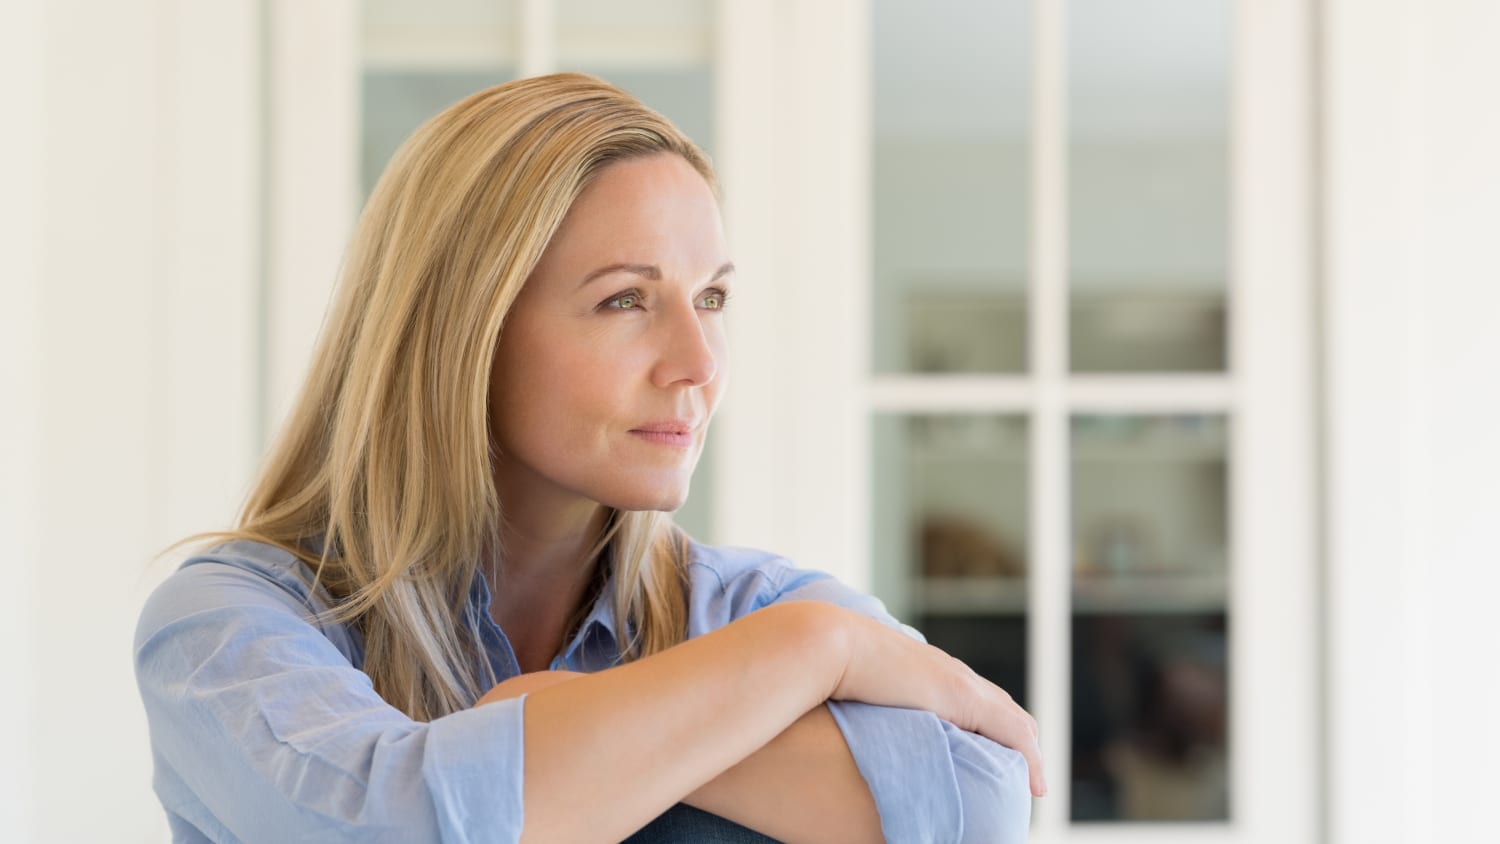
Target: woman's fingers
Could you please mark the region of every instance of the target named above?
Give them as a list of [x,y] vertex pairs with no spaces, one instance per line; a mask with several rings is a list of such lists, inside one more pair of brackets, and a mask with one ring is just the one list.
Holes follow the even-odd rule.
[[1041,767],[1041,744],[1038,744],[1035,728],[1036,721],[1031,719],[1031,715],[1025,715],[1031,722],[1026,738],[1022,742],[1022,747],[1016,748],[1026,759],[1026,771],[1031,782],[1032,795],[1042,798],[1047,795],[1047,775]]
[[1041,761],[1041,730],[1037,723],[1037,718],[1033,718],[1000,687],[991,684],[999,700],[997,708],[1001,724],[995,734],[986,736],[1020,754],[1026,759],[1026,771],[1031,782],[1031,793],[1039,798],[1047,794],[1047,776]]
[[841,609],[835,612],[849,634],[850,650],[846,666],[833,691],[831,698],[858,700],[874,704],[924,709],[963,729],[977,733],[1021,753],[1027,761],[1031,794],[1042,797],[1046,792],[1037,721],[1016,702],[1007,691],[979,675],[970,666],[929,643],[921,642],[856,613]]

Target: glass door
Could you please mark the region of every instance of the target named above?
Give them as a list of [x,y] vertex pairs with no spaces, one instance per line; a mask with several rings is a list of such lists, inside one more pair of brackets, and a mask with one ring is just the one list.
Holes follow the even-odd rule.
[[[995,3],[874,1],[870,4],[872,189],[871,286],[871,542],[876,593],[938,645],[1006,689],[1042,722],[1051,793],[1034,807],[1037,840],[1193,831],[1205,840],[1249,840],[1274,814],[1253,798],[1277,790],[1261,778],[1278,776],[1251,743],[1271,720],[1238,702],[1263,700],[1275,612],[1265,604],[1277,563],[1244,550],[1259,547],[1278,494],[1303,501],[1311,485],[1264,449],[1266,418],[1303,412],[1305,406],[1268,386],[1265,373],[1285,364],[1271,347],[1276,313],[1300,325],[1309,301],[1305,276],[1264,277],[1299,202],[1294,158],[1252,182],[1266,145],[1298,140],[1299,119],[1268,107],[1267,33],[1296,31],[1296,3],[1254,11],[1228,0],[1005,0]],[[1304,730],[1312,720],[1311,677],[1299,674],[1303,711],[1290,721]],[[1310,840],[1312,810],[1281,819]],[[1261,123],[1236,122],[1255,108],[1269,109]]]

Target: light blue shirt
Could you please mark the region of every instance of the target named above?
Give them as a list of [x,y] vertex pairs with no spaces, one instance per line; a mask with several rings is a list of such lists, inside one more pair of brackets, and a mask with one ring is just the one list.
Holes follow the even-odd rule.
[[[150,726],[155,788],[178,842],[517,842],[522,826],[524,696],[422,722],[412,720],[379,697],[364,672],[360,634],[340,624],[312,624],[309,609],[323,610],[325,594],[309,595],[310,569],[285,551],[254,542],[233,542],[187,561],[155,590],[144,607],[134,639],[136,675]],[[1031,807],[1026,763],[1021,754],[923,711],[830,700],[829,707],[873,796],[889,842],[1012,842],[1026,839]],[[920,639],[922,635],[891,617],[878,599],[855,591],[823,572],[802,569],[763,551],[691,544],[689,638],[702,635],[769,604],[791,600],[822,600],[860,612]],[[608,668],[619,655],[607,588],[552,668],[591,672]],[[520,673],[511,645],[489,614],[490,594],[482,576],[471,591],[488,657],[499,681]]]

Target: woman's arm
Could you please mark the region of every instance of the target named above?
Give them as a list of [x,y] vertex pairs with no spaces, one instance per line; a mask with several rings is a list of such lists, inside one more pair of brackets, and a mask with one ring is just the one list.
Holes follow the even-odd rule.
[[752,615],[643,660],[531,692],[526,696],[525,819],[522,841],[619,841],[755,752],[833,694],[844,670],[846,648],[841,629],[816,603],[796,602]]
[[[872,796],[827,705],[817,705],[772,740],[680,801],[788,843],[883,842],[879,818]],[[508,679],[492,688],[476,706],[517,697],[588,675],[578,672],[558,670],[535,672]]]
[[[942,693],[955,680],[964,686],[973,673],[936,649],[864,615],[831,608],[844,630],[861,642],[827,705],[815,707],[759,749],[683,798],[685,802],[785,841],[880,841],[883,827],[890,840],[993,842],[1024,840],[1030,801],[1014,792],[1027,784],[1027,765],[1021,754],[915,707],[930,709],[1035,753],[1033,723],[1015,704],[967,691],[956,695]],[[540,672],[500,683],[485,699],[494,700],[587,676],[564,672]],[[876,814],[872,793],[885,796],[886,817]],[[853,753],[844,738],[852,736],[861,752]],[[889,705],[854,702],[861,698]]]
[[[842,842],[883,842],[880,821],[873,798],[827,705],[819,705],[809,711],[765,745],[680,801],[762,833],[787,844],[838,844]],[[557,670],[535,672],[506,680],[489,691],[476,706],[512,698],[588,675],[577,672]]]
[[1021,753],[923,711],[834,700],[815,708],[772,741],[689,796],[682,801],[791,844],[819,842],[872,842],[910,840],[996,844],[1026,840],[1029,825],[1028,766]]
[[[1031,797],[1046,792],[1035,744],[1035,724],[995,686],[973,676],[981,694],[999,696],[1030,723],[1032,734],[1008,737],[936,707],[899,703],[894,706],[870,705],[889,701],[831,700],[827,707],[873,798],[887,839],[1001,843],[1024,840],[1029,829]],[[751,607],[791,600],[823,601],[854,612],[859,622],[855,630],[856,662],[859,643],[885,643],[885,630],[899,630],[912,641],[926,644],[920,632],[895,620],[878,600],[848,587],[824,572],[797,569],[781,561],[761,565],[755,579],[761,585],[740,591],[754,593]],[[893,683],[914,682],[915,678],[888,659],[881,664]]]
[[827,705],[815,707],[766,745],[685,798],[684,802],[761,832],[787,844],[879,844],[884,841],[877,806]]

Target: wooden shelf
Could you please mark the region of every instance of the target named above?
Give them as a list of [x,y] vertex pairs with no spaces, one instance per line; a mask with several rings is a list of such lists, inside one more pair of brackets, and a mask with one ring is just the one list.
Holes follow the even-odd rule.
[[1027,600],[1027,583],[1024,578],[998,577],[943,577],[918,579],[913,583],[915,606],[923,614],[948,615],[988,614],[1005,615],[1024,614]]

